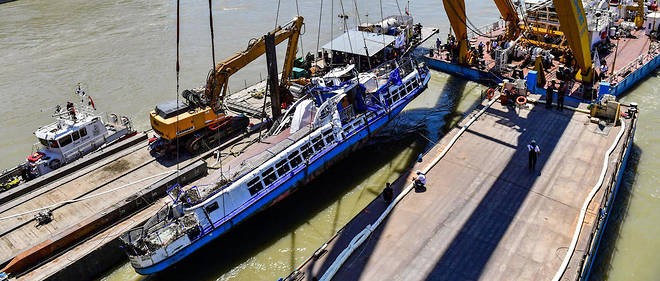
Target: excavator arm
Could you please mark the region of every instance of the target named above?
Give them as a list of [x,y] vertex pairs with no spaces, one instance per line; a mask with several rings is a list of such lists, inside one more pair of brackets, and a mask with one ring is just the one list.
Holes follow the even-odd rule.
[[561,30],[565,35],[570,48],[572,51],[580,71],[579,71],[577,79],[590,84],[593,80],[593,73],[591,57],[590,42],[590,37],[587,20],[582,3],[582,1],[570,0],[553,0],[559,21]]
[[[215,69],[211,71],[207,80],[205,94],[209,98],[211,108],[217,111],[227,92],[229,77],[262,55],[266,52],[266,45],[264,37],[251,41],[246,50],[236,54],[222,62],[218,63]],[[273,30],[276,45],[289,38],[281,81],[287,83],[292,70],[296,52],[298,39],[302,28],[304,18],[299,15],[283,27],[279,26]]]
[[520,21],[518,14],[514,5],[511,0],[494,0],[495,3],[502,16],[503,20],[507,23],[507,27],[505,36],[509,39],[516,38],[520,35],[519,21]]

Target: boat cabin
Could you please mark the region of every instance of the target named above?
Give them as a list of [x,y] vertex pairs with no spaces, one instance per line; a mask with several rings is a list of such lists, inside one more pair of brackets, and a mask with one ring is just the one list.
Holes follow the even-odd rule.
[[41,175],[56,169],[65,164],[81,157],[105,144],[109,133],[100,116],[86,115],[78,114],[77,119],[69,118],[58,118],[58,121],[37,129],[34,134],[38,140],[36,152],[30,155],[27,159],[32,169],[33,175]]

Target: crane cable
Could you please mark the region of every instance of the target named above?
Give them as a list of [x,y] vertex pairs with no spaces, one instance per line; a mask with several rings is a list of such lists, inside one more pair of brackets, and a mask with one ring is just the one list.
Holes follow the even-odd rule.
[[[344,32],[348,32],[348,28],[347,24],[346,17],[343,17],[343,22],[344,28]],[[346,15],[344,7],[343,2],[344,1],[340,0],[340,5],[342,13],[343,16],[345,16]],[[353,53],[352,43],[351,40],[350,36],[351,35],[347,36],[349,45],[349,50],[350,48],[351,53]]]
[[[363,41],[365,52],[367,59],[368,68],[371,69],[371,61],[365,37],[364,38],[364,33],[361,32],[360,34],[361,34]],[[362,23],[360,17],[358,8],[356,0],[353,0],[356,15],[357,19],[358,27],[363,24]],[[359,63],[359,56],[358,58],[358,65]]]
[[[177,29],[176,38],[176,67],[175,65],[176,71],[176,101],[177,105],[176,106],[179,110],[180,103],[179,99],[180,79],[180,0],[177,0],[177,8],[176,31]],[[180,161],[179,152],[180,144],[180,140],[177,136],[176,141],[176,157],[177,183],[179,183],[179,172],[180,168],[179,165]],[[179,114],[176,115],[175,136],[179,131]]]
[[[364,243],[386,218],[397,204],[414,188],[414,184],[410,183],[403,188],[401,192],[388,206],[381,214],[376,221],[368,225],[360,232],[353,237],[349,244],[336,258],[318,280],[327,281],[331,280],[341,267],[348,259],[354,251]],[[448,152],[453,146],[462,134],[489,108],[497,101],[499,100],[499,95],[489,102],[466,123],[461,128],[457,133],[438,155],[425,167],[421,169],[424,174],[428,173]]]
[[[277,28],[278,24],[280,8],[280,4],[281,0],[278,0],[277,5],[276,16],[275,25],[275,29]],[[208,0],[210,1],[212,0]]]
[[[317,35],[317,49],[316,47],[317,52],[316,57],[317,55],[317,62],[318,60],[318,52],[320,48],[320,36],[322,19],[323,11],[323,0],[321,0],[320,3],[319,21]],[[321,55],[321,58],[323,58],[323,55]]]
[[[299,37],[300,52],[301,56],[305,57],[304,52],[303,41],[303,37],[301,36],[299,36],[300,38]],[[300,11],[299,7],[298,0],[295,1],[296,6],[296,10],[297,16],[300,16]],[[299,31],[301,35],[303,34],[302,31]],[[300,28],[303,29],[303,27]]]

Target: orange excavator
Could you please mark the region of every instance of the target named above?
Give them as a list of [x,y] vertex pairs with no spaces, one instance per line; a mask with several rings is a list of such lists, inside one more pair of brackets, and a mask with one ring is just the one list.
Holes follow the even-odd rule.
[[[204,149],[215,145],[228,136],[246,129],[249,122],[246,116],[227,116],[223,102],[228,90],[228,79],[235,73],[265,53],[267,48],[266,36],[251,41],[247,49],[234,55],[219,63],[209,74],[205,88],[188,90],[183,90],[182,95],[186,102],[172,101],[157,105],[150,115],[150,122],[153,129],[160,137],[158,148],[168,148],[182,146],[189,152],[194,154]],[[304,18],[299,16],[283,26],[279,26],[269,33],[270,37],[274,39],[275,46],[289,38],[281,79],[282,84],[286,84],[291,74],[299,37],[303,23]]]
[[[579,69],[576,79],[588,84],[592,82],[594,77],[594,72],[592,68],[590,41],[585,12],[581,1],[565,0],[552,0],[560,23],[560,30],[565,36]],[[443,0],[444,7],[449,18],[452,29],[455,33],[458,46],[457,58],[458,64],[467,64],[469,60],[469,51],[468,53],[469,42],[467,36],[467,19],[464,0]],[[522,33],[519,24],[520,19],[511,0],[494,0],[503,18],[507,23],[507,28],[505,35],[509,39],[515,39]]]

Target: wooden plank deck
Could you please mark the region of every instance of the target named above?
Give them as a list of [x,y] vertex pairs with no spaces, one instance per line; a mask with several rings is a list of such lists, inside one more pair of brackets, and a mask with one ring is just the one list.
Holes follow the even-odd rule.
[[[128,217],[114,225],[96,234],[92,235],[65,252],[55,257],[47,263],[40,265],[24,275],[20,276],[19,280],[38,280],[47,279],[57,274],[63,275],[55,279],[58,279],[63,276],[70,276],[71,273],[61,273],[62,270],[79,262],[90,253],[115,242],[121,234],[131,229],[138,227],[153,215],[166,204],[171,201],[169,197],[165,197],[146,208]],[[236,137],[242,141],[232,145],[226,145],[221,149],[222,161],[217,162],[230,162],[234,159],[242,155],[241,151],[245,148],[254,144],[254,140],[260,136],[256,133],[243,139]],[[96,267],[106,267],[99,269],[91,269],[85,273],[93,276],[100,271],[106,270],[115,264],[97,264]],[[187,186],[200,185],[208,182],[208,176],[195,180]],[[215,158],[208,158],[207,161],[209,166],[213,169]],[[138,190],[148,185],[146,183],[138,185]],[[122,251],[121,256],[125,255]],[[102,210],[99,206],[97,209]],[[32,227],[32,223],[28,226]]]
[[[558,269],[570,243],[582,203],[597,180],[603,164],[603,155],[612,143],[621,127],[612,127],[608,134],[601,134],[597,124],[588,123],[588,115],[568,110],[547,110],[541,105],[520,111],[496,103],[467,130],[443,159],[428,172],[426,192],[410,192],[365,242],[350,256],[332,280],[550,280]],[[320,251],[290,276],[290,280],[313,280],[320,277],[355,235],[367,225],[373,223],[386,207],[382,199],[377,198],[348,224]],[[578,246],[563,278],[573,281],[600,203],[602,189],[590,205]],[[535,172],[528,171],[526,146],[533,138],[538,142],[542,152]],[[459,130],[454,128],[412,170],[425,167]],[[412,176],[406,175],[393,184],[397,194],[410,180]],[[620,143],[613,155],[619,155],[624,146]],[[609,169],[608,176],[616,172]]]
[[[150,176],[176,169],[176,165],[164,166],[152,157],[145,146],[133,152],[93,168],[85,173],[73,175],[69,178],[51,183],[50,186],[44,187],[45,192],[25,200],[17,198],[20,202],[10,208],[4,208],[0,213],[0,254],[0,261],[4,262],[12,258],[17,254],[40,243],[62,231],[69,229],[85,219],[124,199],[165,176],[152,178],[129,186],[129,184]],[[53,212],[53,222],[37,227],[33,217],[37,213],[29,213],[30,211],[50,206],[61,202],[108,191],[114,189],[118,190],[87,200],[81,201],[50,208]],[[116,189],[127,184],[126,188]],[[19,214],[25,214],[20,216],[12,217]]]

